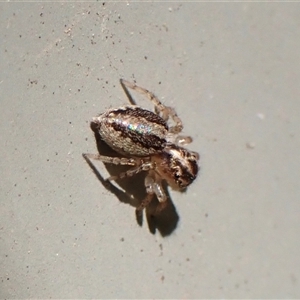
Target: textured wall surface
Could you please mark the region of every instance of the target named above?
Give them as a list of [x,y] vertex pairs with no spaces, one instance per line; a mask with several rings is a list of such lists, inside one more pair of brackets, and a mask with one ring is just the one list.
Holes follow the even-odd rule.
[[[300,164],[300,55],[300,3],[109,3],[0,3],[0,49],[1,149],[0,172],[0,298],[288,298],[300,298],[300,200],[299,176]],[[144,194],[141,176],[115,185],[118,190],[107,190],[100,180],[116,170],[99,162],[95,164],[101,176],[96,176],[82,157],[83,152],[97,153],[97,145],[88,121],[108,108],[120,106],[128,102],[119,82],[119,78],[125,78],[151,90],[167,105],[175,107],[184,124],[184,133],[193,136],[194,142],[187,147],[201,154],[201,170],[198,178],[184,194],[169,190],[170,202],[165,212],[155,218],[144,216],[143,225],[138,225],[135,216],[135,207]],[[133,92],[133,96],[141,106],[152,108],[147,100]],[[123,189],[135,195],[134,202],[124,196]]]

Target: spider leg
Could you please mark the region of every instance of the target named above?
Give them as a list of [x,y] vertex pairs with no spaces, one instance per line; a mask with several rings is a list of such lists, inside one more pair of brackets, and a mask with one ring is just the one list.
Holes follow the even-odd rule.
[[156,195],[159,202],[159,205],[155,212],[157,212],[161,211],[166,205],[167,201],[167,197],[162,187],[160,178],[157,177],[153,171],[150,171],[148,175],[146,176],[145,181],[145,185],[147,193],[146,197],[137,208],[136,211],[137,216],[140,216],[141,212],[143,211],[143,209],[149,205],[153,198],[154,194]]
[[151,193],[147,194],[146,198],[144,198],[140,205],[136,208],[136,213],[139,214],[149,205],[153,198],[154,194],[155,193]]
[[141,215],[141,214],[144,209],[144,208],[148,206],[152,200],[155,192],[153,187],[155,183],[155,181],[150,171],[149,173],[145,178],[145,184],[147,195],[146,197],[136,209],[136,214],[137,216]]
[[99,160],[105,163],[109,163],[117,165],[130,165],[134,166],[138,164],[139,162],[139,160],[134,158],[127,158],[121,157],[123,158],[118,157],[102,156],[104,155],[96,154],[84,153],[82,154],[84,158],[90,161],[93,159],[94,160]]
[[154,174],[155,178],[154,176],[155,179],[153,180],[152,187],[153,190],[156,195],[159,202],[159,203],[163,203],[166,202],[167,198],[167,197],[164,190],[162,185],[161,178],[156,174]]
[[159,176],[152,170],[151,169],[145,178],[145,185],[147,193],[155,194],[156,195],[159,202],[165,202],[167,199],[167,197],[164,191],[162,184],[160,176]]
[[[161,102],[153,93],[146,89],[136,85],[135,83],[132,83],[123,79],[119,79],[123,88],[124,87],[132,89],[141,94],[146,96],[154,105],[155,107],[155,112],[161,116],[165,121],[168,121],[170,117],[172,118],[175,124],[174,126],[170,126],[169,131],[171,133],[177,134],[178,133],[182,131],[183,127],[182,121],[181,120],[173,108],[163,105]],[[130,102],[132,103],[132,97],[129,97]],[[125,92],[128,97],[128,90],[127,92],[125,90]]]
[[105,180],[113,181],[111,180],[114,180],[121,179],[127,177],[131,177],[143,171],[147,171],[153,168],[153,163],[151,162],[144,162],[139,165],[119,174],[115,176],[111,176]]
[[165,111],[162,113],[165,114],[167,116],[167,120],[171,117],[175,123],[175,125],[169,127],[169,132],[172,133],[177,134],[181,132],[183,128],[183,124],[181,120],[177,114],[174,108],[165,106]]
[[[126,192],[127,191],[122,191],[114,186],[111,182],[104,179],[99,172],[93,163],[88,156],[90,155],[88,154],[83,154],[83,156],[86,161],[96,176],[106,189],[108,190],[117,196],[122,202],[128,202],[128,199],[133,199],[132,195]],[[123,199],[125,194],[127,197],[127,199],[125,201]],[[93,156],[92,154],[89,156]]]

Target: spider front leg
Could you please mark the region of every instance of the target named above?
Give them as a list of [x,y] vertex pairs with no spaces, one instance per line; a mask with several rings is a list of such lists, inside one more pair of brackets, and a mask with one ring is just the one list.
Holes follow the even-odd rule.
[[[151,183],[151,187],[153,191],[156,195],[159,202],[159,203],[163,203],[166,202],[167,198],[167,197],[164,190],[162,185],[162,181],[159,175],[156,174],[158,173],[152,172],[149,174],[149,178],[150,176],[152,177],[151,182],[149,179],[147,183],[146,179],[144,183],[150,185]],[[147,189],[147,185],[146,186]]]
[[161,102],[153,93],[146,89],[136,85],[135,83],[132,83],[123,79],[120,79],[120,82],[123,87],[129,88],[134,90],[143,95],[144,95],[154,104],[155,108],[155,112],[159,115],[166,121],[168,121],[170,117],[172,118],[175,124],[174,126],[170,126],[169,131],[171,133],[177,134],[182,131],[183,127],[182,121],[181,120],[174,109],[171,107],[166,106],[161,103]]
[[153,198],[154,194],[156,195],[159,202],[159,207],[155,210],[158,212],[162,210],[165,207],[166,203],[167,197],[163,189],[160,178],[158,178],[154,171],[149,171],[149,173],[146,177],[145,180],[145,184],[147,195],[146,197],[137,208],[136,210],[136,214],[139,215],[143,210],[143,209],[149,205]]

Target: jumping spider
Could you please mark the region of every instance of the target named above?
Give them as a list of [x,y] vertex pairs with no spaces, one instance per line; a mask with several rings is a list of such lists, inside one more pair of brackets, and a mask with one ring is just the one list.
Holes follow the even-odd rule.
[[[124,165],[133,166],[128,170],[118,175],[107,178],[110,181],[131,176],[143,171],[147,172],[145,179],[145,184],[147,196],[136,209],[137,214],[141,213],[144,208],[150,203],[155,193],[160,204],[160,210],[165,206],[167,198],[162,185],[164,180],[175,190],[183,190],[195,180],[198,172],[198,163],[199,157],[198,153],[187,150],[183,146],[192,142],[192,137],[177,135],[182,131],[183,127],[182,122],[173,108],[163,105],[154,94],[145,89],[125,80],[121,79],[120,82],[128,96],[128,88],[146,96],[154,104],[155,113],[135,105],[128,105],[108,110],[102,114],[92,119],[93,124],[106,144],[107,144],[123,157],[111,157],[98,154],[83,154],[84,158],[89,160],[92,159],[117,165]],[[169,126],[167,121],[171,118],[175,124],[173,126]]]

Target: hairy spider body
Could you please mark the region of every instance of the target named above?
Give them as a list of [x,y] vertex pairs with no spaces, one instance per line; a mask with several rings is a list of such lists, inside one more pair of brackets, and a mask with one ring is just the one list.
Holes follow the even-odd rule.
[[[155,107],[155,113],[135,105],[128,105],[108,110],[92,120],[102,139],[114,150],[123,157],[110,157],[97,154],[83,154],[86,159],[94,159],[109,163],[133,166],[128,171],[121,173],[117,176],[111,176],[106,180],[114,180],[134,175],[142,171],[146,171],[145,184],[146,190],[148,195],[137,209],[137,212],[141,212],[143,208],[149,204],[155,194],[162,205],[166,203],[167,197],[162,186],[162,182],[166,181],[171,188],[178,190],[182,190],[189,186],[195,179],[198,173],[198,164],[199,154],[182,147],[192,141],[191,137],[178,135],[183,128],[182,123],[180,119],[173,108],[165,106],[149,91],[125,80],[119,80],[124,88],[129,88],[147,96]],[[176,125],[170,127],[168,123],[170,117]]]

